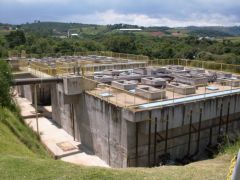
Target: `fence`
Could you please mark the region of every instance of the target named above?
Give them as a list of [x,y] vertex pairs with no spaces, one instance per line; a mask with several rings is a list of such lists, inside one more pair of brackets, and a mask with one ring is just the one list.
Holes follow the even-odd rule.
[[[26,53],[25,58],[35,58],[52,57],[57,58],[67,56],[92,56],[90,55],[97,56],[103,56],[117,58],[128,60],[128,59],[140,61],[147,60],[149,60],[149,57],[147,56],[141,55],[129,54],[123,53],[119,53],[108,51],[89,51],[87,52],[73,52],[61,53],[57,53],[39,54],[27,54]],[[21,54],[20,53],[16,53],[18,54],[15,54],[14,58],[21,58]]]
[[212,70],[222,71],[234,73],[240,73],[240,65],[230,64],[221,63],[217,63],[212,61],[191,60],[183,59],[155,59],[153,60],[149,60],[148,63],[151,66],[158,66],[175,65],[181,65],[187,67],[191,67],[202,68]]
[[[159,89],[159,91],[165,91],[166,93],[166,97],[159,97],[158,99],[154,100],[152,100],[149,95],[149,97],[143,97],[139,94],[134,91],[129,91],[125,90],[95,81],[98,85],[97,88],[93,89],[94,90],[87,91],[87,93],[106,101],[120,107],[127,108],[136,109],[136,107],[146,104],[154,102],[154,103],[168,101],[170,100],[172,103],[177,102],[180,98],[189,99],[189,97],[192,97],[202,95],[201,97],[203,98],[208,97],[209,94],[214,93],[224,94],[223,92],[229,91],[231,92],[235,90],[238,90],[240,85],[240,80],[225,80],[220,82],[209,84],[200,84],[197,86],[191,86],[183,87],[183,89],[181,95],[177,89],[179,87],[174,87],[163,89]],[[196,92],[188,94],[189,90],[188,89],[189,87],[193,87],[195,91]],[[90,80],[93,81],[95,80]]]

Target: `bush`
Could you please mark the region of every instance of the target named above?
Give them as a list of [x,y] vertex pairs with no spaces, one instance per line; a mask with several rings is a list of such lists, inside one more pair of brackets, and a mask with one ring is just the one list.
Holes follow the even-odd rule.
[[9,66],[6,61],[2,60],[0,60],[0,106],[10,108],[12,110],[16,110],[16,108],[12,100],[11,94],[10,91],[10,86],[12,78],[11,71],[10,67]]

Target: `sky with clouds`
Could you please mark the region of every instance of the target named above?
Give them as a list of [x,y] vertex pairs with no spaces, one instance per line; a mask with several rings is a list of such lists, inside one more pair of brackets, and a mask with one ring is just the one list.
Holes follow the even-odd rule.
[[0,0],[0,22],[5,23],[12,23],[16,24],[29,22],[33,22],[34,20],[47,21],[70,22],[75,22],[93,24],[108,24],[123,23],[140,25],[145,26],[166,26],[175,27],[195,25],[196,26],[225,26],[240,25],[240,0]]

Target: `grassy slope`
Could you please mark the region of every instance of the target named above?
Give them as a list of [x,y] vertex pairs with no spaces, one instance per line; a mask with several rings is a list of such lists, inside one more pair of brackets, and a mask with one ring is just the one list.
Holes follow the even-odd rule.
[[[183,167],[177,166],[168,166],[157,168],[153,168],[149,169],[145,168],[115,169],[95,168],[89,167],[82,167],[59,161],[54,160],[49,157],[37,140],[37,137],[10,112],[7,110],[0,109],[0,179],[225,179],[229,165],[229,163],[231,156],[227,155],[217,157],[216,159],[193,163]],[[21,142],[23,141],[28,144],[28,147]]]

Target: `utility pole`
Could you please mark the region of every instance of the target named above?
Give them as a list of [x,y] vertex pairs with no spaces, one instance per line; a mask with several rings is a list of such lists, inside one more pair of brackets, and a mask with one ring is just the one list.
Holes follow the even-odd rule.
[[35,108],[36,120],[37,130],[37,134],[40,135],[39,130],[38,116],[38,112],[37,99],[37,84],[35,84],[34,87],[34,98]]

